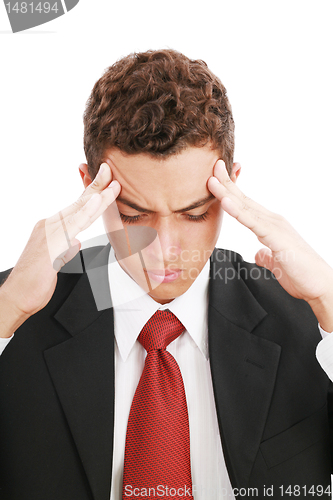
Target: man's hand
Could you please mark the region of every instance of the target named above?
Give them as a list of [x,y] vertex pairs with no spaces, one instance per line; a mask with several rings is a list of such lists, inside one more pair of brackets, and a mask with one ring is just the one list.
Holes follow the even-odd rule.
[[34,228],[29,240],[17,263],[6,281],[0,289],[0,337],[9,337],[26,319],[40,310],[48,303],[54,292],[57,281],[57,272],[80,251],[80,243],[76,238],[77,234],[86,229],[106,210],[119,194],[121,187],[117,180],[112,182],[112,174],[109,165],[103,163],[95,179],[85,190],[79,199],[71,205],[50,218],[39,221]]
[[319,322],[324,330],[333,331],[333,269],[308,245],[288,222],[281,216],[266,209],[243,194],[230,178],[222,160],[217,160],[214,169],[214,176],[208,180],[208,188],[216,198],[220,200],[223,209],[242,224],[250,229],[266,247],[258,251],[255,257],[256,264],[270,270],[275,276],[281,285],[290,295],[308,302],[312,308]]

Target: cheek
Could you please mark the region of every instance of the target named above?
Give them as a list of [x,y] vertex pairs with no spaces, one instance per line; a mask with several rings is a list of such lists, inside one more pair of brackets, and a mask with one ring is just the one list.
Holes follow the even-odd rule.
[[215,209],[210,214],[206,221],[201,222],[197,223],[193,223],[190,229],[190,236],[193,240],[205,242],[212,241],[216,241],[219,235],[221,227],[223,215],[223,210]]

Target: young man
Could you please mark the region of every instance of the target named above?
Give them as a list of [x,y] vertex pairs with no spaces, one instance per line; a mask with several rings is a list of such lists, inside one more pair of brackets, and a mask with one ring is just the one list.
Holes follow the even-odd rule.
[[[0,359],[0,490],[2,499],[67,500],[119,500],[123,498],[192,498],[200,500],[234,497],[330,496],[330,432],[332,401],[330,382],[314,354],[322,335],[333,331],[333,270],[306,244],[285,219],[250,200],[235,186],[241,165],[233,162],[234,132],[232,114],[224,86],[202,61],[193,61],[170,49],[131,55],[112,65],[95,85],[84,113],[86,163],[79,167],[85,190],[77,202],[36,226],[15,268],[0,275],[0,334],[4,350]],[[238,254],[215,248],[225,210],[254,232],[266,248],[256,254],[256,264],[245,263]],[[102,214],[110,245],[80,251],[76,235]],[[331,336],[320,343],[318,358],[328,371]]]

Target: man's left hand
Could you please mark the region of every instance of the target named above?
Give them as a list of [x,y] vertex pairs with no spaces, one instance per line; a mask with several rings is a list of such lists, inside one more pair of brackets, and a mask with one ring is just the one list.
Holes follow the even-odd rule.
[[307,301],[312,308],[322,328],[329,332],[333,332],[333,270],[302,238],[285,218],[268,210],[245,195],[242,192],[230,178],[223,161],[218,159],[214,167],[214,176],[208,180],[208,188],[216,198],[220,200],[223,210],[247,227],[255,234],[260,242],[266,246],[258,251],[255,257],[256,264],[270,270],[275,276],[283,288],[292,296]]

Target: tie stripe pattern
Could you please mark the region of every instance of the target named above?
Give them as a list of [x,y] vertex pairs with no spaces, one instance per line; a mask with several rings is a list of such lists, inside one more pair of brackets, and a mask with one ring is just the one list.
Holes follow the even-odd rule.
[[146,324],[140,333],[138,339],[147,352],[145,366],[133,399],[128,422],[126,440],[123,485],[123,499],[141,498],[158,499],[162,496],[165,500],[192,499],[192,486],[190,460],[190,446],[188,414],[184,386],[179,366],[171,354],[165,350],[167,345],[178,337],[185,329],[181,322],[168,310],[162,311],[158,310]]

